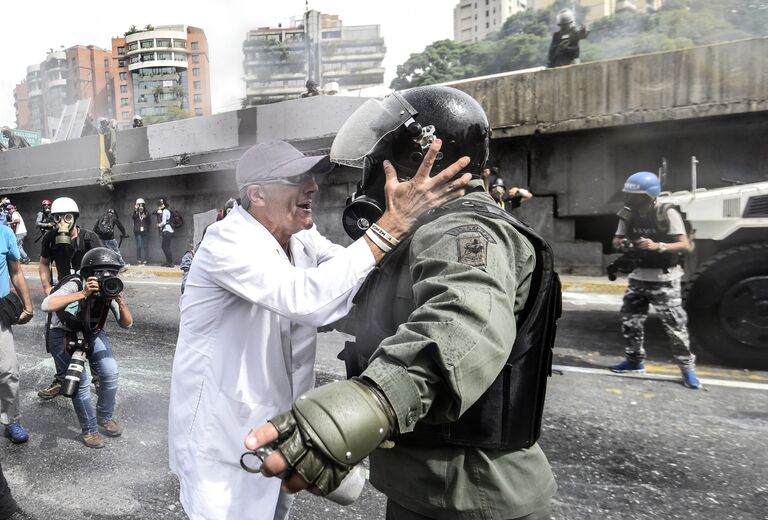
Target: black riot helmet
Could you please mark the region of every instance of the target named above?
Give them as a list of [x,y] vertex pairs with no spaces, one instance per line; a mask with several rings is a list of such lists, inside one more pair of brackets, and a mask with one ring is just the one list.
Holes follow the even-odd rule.
[[383,160],[390,160],[402,180],[415,175],[429,147],[436,137],[443,143],[432,170],[434,175],[466,155],[471,161],[464,170],[479,179],[488,156],[491,131],[485,112],[476,100],[460,90],[443,86],[425,86],[392,93],[382,100],[371,99],[355,111],[338,132],[331,149],[330,157],[333,162],[362,169],[362,176],[356,191],[350,198],[343,214],[343,223],[346,233],[355,239],[363,235],[369,226],[379,218],[385,209]]
[[81,262],[80,272],[82,276],[91,276],[98,271],[108,270],[118,272],[122,266],[120,259],[115,252],[105,247],[96,247],[86,252],[83,256]]

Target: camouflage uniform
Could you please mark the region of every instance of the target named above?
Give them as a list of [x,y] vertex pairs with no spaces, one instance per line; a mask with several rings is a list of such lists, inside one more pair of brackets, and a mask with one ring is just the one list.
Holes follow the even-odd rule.
[[[654,306],[666,332],[672,343],[674,356],[681,369],[694,370],[696,356],[690,351],[690,341],[687,326],[687,315],[682,305],[681,291],[682,265],[667,268],[637,267],[629,276],[629,281],[621,310],[621,323],[622,333],[627,343],[625,354],[628,360],[635,363],[641,363],[645,360],[644,339],[644,327],[650,304]],[[682,217],[676,209],[669,208],[666,212],[671,226],[666,234],[657,230],[643,228],[643,223],[639,223],[639,229],[629,229],[625,221],[620,221],[616,236],[629,236],[633,241],[640,235],[653,237],[658,240],[672,241],[674,236],[686,233]],[[647,220],[644,224],[648,228],[652,225]]]
[[644,339],[644,327],[650,304],[654,306],[663,325],[665,331],[672,343],[673,354],[680,367],[686,369],[694,369],[696,356],[690,351],[690,341],[687,326],[687,315],[682,306],[680,279],[664,282],[654,282],[630,279],[625,295],[621,311],[621,319],[622,333],[627,342],[625,353],[628,360],[637,363],[643,362],[646,355],[643,345]]

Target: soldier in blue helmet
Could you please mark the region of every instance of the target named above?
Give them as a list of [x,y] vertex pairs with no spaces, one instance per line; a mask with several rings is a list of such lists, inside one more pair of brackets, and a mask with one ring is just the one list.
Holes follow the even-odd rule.
[[629,275],[629,284],[624,296],[621,312],[622,333],[627,343],[625,350],[626,360],[611,367],[612,371],[620,373],[645,373],[644,326],[650,303],[654,306],[672,343],[673,354],[681,370],[684,386],[697,390],[703,386],[695,374],[695,355],[691,352],[686,313],[682,305],[681,282],[684,273],[682,263],[683,254],[691,250],[691,246],[683,218],[678,208],[671,204],[656,204],[661,188],[659,178],[651,172],[639,172],[630,176],[624,184],[625,206],[619,213],[619,222],[613,243],[615,248],[633,249],[637,259],[637,266]]

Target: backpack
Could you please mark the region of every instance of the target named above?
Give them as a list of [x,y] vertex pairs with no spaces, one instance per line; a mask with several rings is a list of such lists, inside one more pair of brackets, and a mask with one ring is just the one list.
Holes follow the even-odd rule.
[[170,219],[168,223],[173,229],[177,229],[183,226],[183,218],[181,214],[177,210],[173,209],[168,209],[171,215]]
[[114,226],[114,222],[110,217],[110,215],[104,215],[98,222],[95,230],[98,235],[108,235],[113,233]]

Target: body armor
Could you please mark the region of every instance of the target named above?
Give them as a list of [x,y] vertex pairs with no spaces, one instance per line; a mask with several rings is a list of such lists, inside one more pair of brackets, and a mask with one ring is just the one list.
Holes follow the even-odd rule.
[[[669,234],[669,220],[667,216],[667,211],[675,206],[668,203],[656,205],[653,211],[648,211],[646,215],[642,216],[626,208],[622,209],[617,215],[625,222],[627,230],[627,236],[633,243],[643,237],[648,238],[656,242],[672,242],[674,237]],[[632,253],[638,260],[637,267],[668,269],[683,263],[683,257],[680,253],[636,250]]]
[[[552,354],[557,320],[561,313],[560,281],[554,270],[552,250],[538,234],[503,210],[490,205],[468,201],[461,201],[433,210],[420,225],[452,212],[467,211],[505,220],[530,241],[535,251],[536,263],[526,304],[517,319],[517,335],[509,357],[496,378],[483,395],[456,422],[443,424],[419,423],[413,432],[396,437],[395,442],[406,445],[443,446],[449,445],[511,450],[529,447],[535,443],[540,433],[547,378],[551,373]],[[364,371],[370,358],[382,340],[394,334],[400,324],[406,321],[413,310],[412,284],[407,262],[412,234],[398,245],[370,275],[357,295],[354,322],[366,324],[364,330],[357,331],[356,342],[346,343],[344,354],[348,377],[358,376]]]

